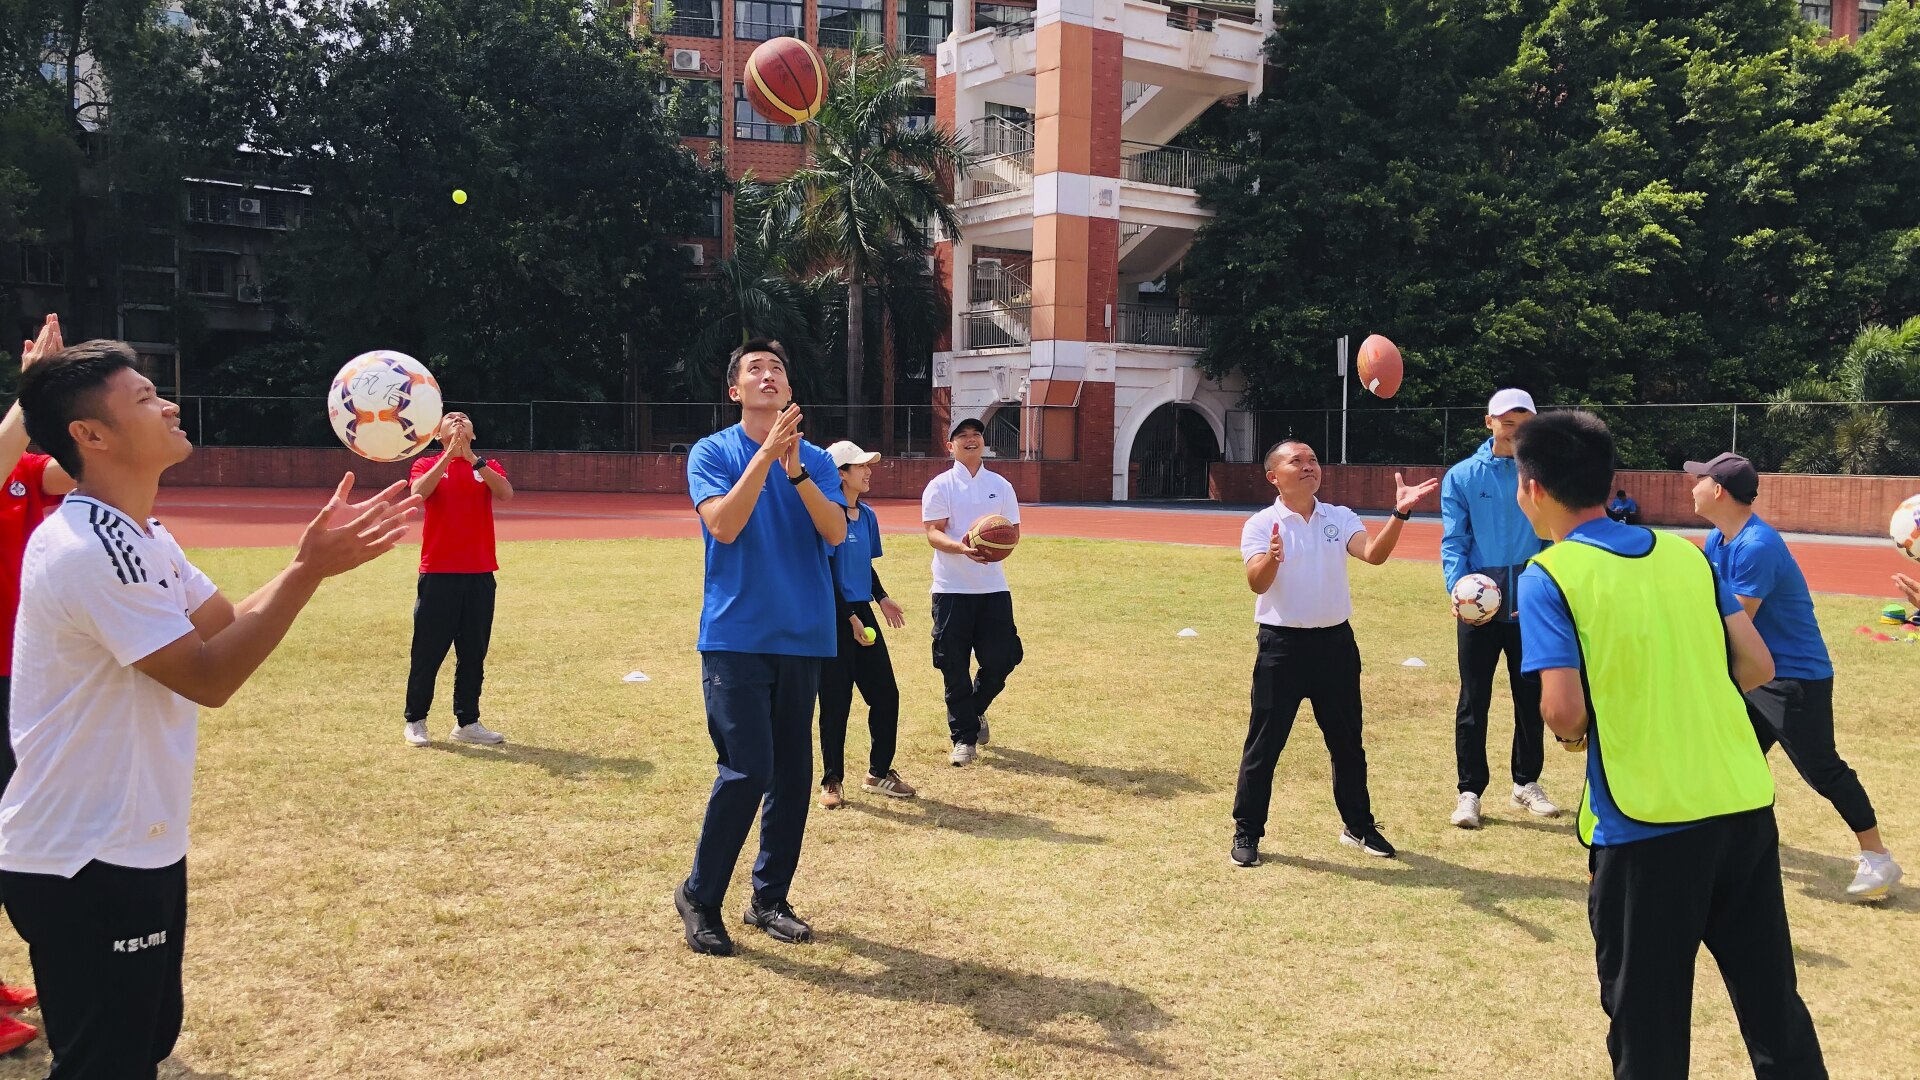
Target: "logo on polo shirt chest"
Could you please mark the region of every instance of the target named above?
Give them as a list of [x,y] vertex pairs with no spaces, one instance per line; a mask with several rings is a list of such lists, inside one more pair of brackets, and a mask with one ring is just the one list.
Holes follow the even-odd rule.
[[1323,526],[1323,534],[1329,542],[1337,542],[1340,530],[1338,525],[1334,523],[1329,523]]
[[9,495],[17,498],[24,497],[27,493],[27,486],[21,481],[17,479],[12,481],[8,488]]

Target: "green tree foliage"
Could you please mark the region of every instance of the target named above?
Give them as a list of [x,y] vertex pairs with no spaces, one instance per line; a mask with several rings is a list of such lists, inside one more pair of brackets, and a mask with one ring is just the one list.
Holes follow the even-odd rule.
[[1890,5],[1877,30],[1854,47],[1822,40],[1789,4],[1763,0],[1295,0],[1270,44],[1271,71],[1262,99],[1226,115],[1250,170],[1208,194],[1219,213],[1186,260],[1183,287],[1222,317],[1205,365],[1215,374],[1244,370],[1255,408],[1337,406],[1330,341],[1341,334],[1387,333],[1409,362],[1401,403],[1458,405],[1479,400],[1497,385],[1527,386],[1550,403],[1750,399],[1830,368],[1861,323],[1920,313],[1920,20],[1908,5]]
[[[453,399],[641,398],[680,361],[693,304],[673,238],[693,233],[720,178],[687,155],[678,140],[657,46],[629,28],[630,5],[589,0],[189,0],[195,51],[176,71],[160,71],[132,117],[116,103],[116,123],[133,120],[214,157],[242,146],[277,160],[315,190],[303,219],[272,256],[269,291],[293,315],[308,357],[296,381],[317,390],[345,358],[370,348],[399,348],[431,363]],[[287,363],[284,346],[228,362],[234,383],[247,386],[251,362]],[[469,195],[464,207],[450,199],[455,188]]]
[[1920,400],[1920,315],[1895,326],[1869,325],[1858,332],[1831,373],[1799,381],[1774,395],[1768,417],[1780,425],[1774,434],[1792,444],[1782,466],[1788,471],[1828,473],[1894,473],[1910,471],[1920,458],[1920,424],[1912,406],[1881,406],[1873,402]]

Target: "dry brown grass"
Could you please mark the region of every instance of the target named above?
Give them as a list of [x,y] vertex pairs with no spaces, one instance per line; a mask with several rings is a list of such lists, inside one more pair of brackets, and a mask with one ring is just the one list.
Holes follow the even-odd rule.
[[[994,713],[995,743],[972,770],[949,768],[936,677],[927,661],[924,548],[894,538],[885,573],[912,622],[892,639],[906,703],[900,767],[925,797],[814,812],[794,899],[821,941],[796,948],[738,929],[742,955],[723,961],[690,955],[667,897],[686,870],[712,770],[692,647],[701,571],[697,544],[679,541],[507,545],[485,718],[511,738],[504,750],[404,747],[398,720],[412,591],[409,559],[396,557],[328,587],[279,653],[230,707],[205,718],[195,818],[186,1030],[168,1076],[325,1078],[1046,1076],[1569,1077],[1603,1074],[1606,1060],[1584,906],[1584,856],[1565,825],[1534,822],[1496,798],[1484,832],[1451,830],[1452,637],[1432,564],[1356,567],[1375,806],[1404,857],[1385,863],[1336,845],[1325,752],[1305,714],[1281,766],[1265,867],[1240,871],[1226,859],[1232,782],[1245,720],[1252,606],[1231,551],[1033,539],[1009,565],[1029,657]],[[1920,1076],[1920,892],[1877,908],[1844,903],[1850,836],[1776,753],[1788,894],[1804,984],[1835,1075]],[[1850,632],[1874,605],[1836,597],[1821,608],[1840,661],[1841,747],[1866,780],[1895,849],[1920,871],[1920,756],[1911,727],[1920,647],[1871,644]],[[1705,962],[1697,996],[1696,1075],[1742,1076],[1746,1064],[1718,977]],[[285,553],[213,550],[200,563],[234,595],[265,579]],[[1550,750],[1547,789],[1572,803],[1581,759]],[[0,1078],[43,1075],[43,1050],[0,1061]],[[0,971],[25,971],[23,948],[7,935]],[[857,721],[848,758],[858,768],[866,738]],[[744,901],[744,859],[728,912]],[[1506,757],[1498,719],[1492,757]]]

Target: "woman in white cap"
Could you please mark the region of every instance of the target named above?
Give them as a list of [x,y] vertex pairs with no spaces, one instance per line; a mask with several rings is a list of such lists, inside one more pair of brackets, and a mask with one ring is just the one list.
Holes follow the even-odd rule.
[[882,456],[843,439],[827,449],[840,474],[848,521],[846,540],[831,551],[838,642],[837,655],[823,663],[820,684],[820,727],[822,770],[820,805],[828,810],[843,806],[844,752],[853,692],[857,686],[869,709],[868,724],[871,742],[868,771],[862,785],[864,791],[896,798],[912,798],[918,793],[893,768],[901,699],[887,646],[878,628],[874,605],[891,628],[904,627],[904,610],[886,594],[872,562],[883,554],[877,513],[860,498],[870,490],[872,464]]

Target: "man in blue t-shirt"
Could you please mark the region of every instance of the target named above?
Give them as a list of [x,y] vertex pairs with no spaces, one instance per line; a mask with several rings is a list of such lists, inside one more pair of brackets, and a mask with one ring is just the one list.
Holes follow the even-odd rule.
[[732,352],[727,369],[728,395],[742,405],[741,423],[698,441],[688,457],[688,489],[702,521],[705,546],[705,586],[698,641],[709,733],[718,755],[718,775],[708,802],[691,874],[673,896],[690,946],[698,954],[731,955],[733,947],[719,910],[756,811],[761,815],[761,849],[753,871],[754,895],[744,920],[784,943],[810,942],[811,930],[787,902],[807,819],[812,766],[812,721],[822,659],[835,655],[834,596],[828,550],[846,539],[847,521],[837,471],[826,452],[800,438],[800,409],[791,403],[786,354],[778,342],[756,338]]
[[1775,658],[1776,679],[1746,694],[1750,715],[1764,750],[1779,742],[1804,780],[1835,807],[1858,840],[1857,873],[1847,892],[1863,899],[1884,899],[1903,874],[1881,840],[1874,809],[1856,774],[1837,752],[1833,708],[1834,669],[1819,629],[1807,582],[1782,537],[1751,508],[1758,494],[1758,475],[1750,461],[1734,453],[1724,453],[1708,462],[1686,461],[1685,472],[1699,478],[1692,491],[1695,512],[1713,524],[1704,549],[1721,580],[1729,584]]

